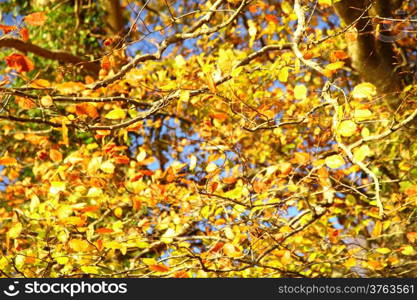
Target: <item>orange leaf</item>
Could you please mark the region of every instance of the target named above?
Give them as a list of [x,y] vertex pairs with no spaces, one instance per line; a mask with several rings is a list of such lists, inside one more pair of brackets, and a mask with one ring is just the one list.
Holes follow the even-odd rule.
[[11,68],[16,69],[17,72],[26,72],[31,71],[34,69],[34,65],[32,61],[27,57],[24,55],[16,53],[12,53],[12,54],[6,57],[5,58],[7,65]]
[[353,32],[347,32],[345,35],[345,37],[348,43],[349,42],[355,42],[357,39],[357,33]]
[[105,227],[96,229],[96,232],[100,234],[105,234],[114,232],[114,230],[109,228],[103,228]]
[[17,96],[15,98],[15,102],[17,103],[20,108],[25,109],[31,109],[35,107],[36,107],[36,103],[32,100],[31,99]]
[[408,240],[412,243],[415,243],[413,242],[417,241],[417,232],[408,232],[406,235]]
[[218,242],[214,247],[210,249],[210,252],[217,252],[221,250],[223,248],[224,244],[223,242]]
[[87,206],[81,209],[80,208],[80,212],[87,212],[98,211],[100,208],[100,206],[96,205],[89,205],[91,206]]
[[0,158],[0,165],[6,166],[15,165],[17,162],[15,158],[7,157],[2,157],[4,158]]
[[254,4],[255,5],[250,5],[249,7],[249,11],[252,13],[256,13],[258,10],[258,5]]
[[151,270],[158,272],[166,272],[170,270],[169,267],[166,266],[162,264],[154,264],[149,266]]
[[222,121],[226,120],[228,117],[228,115],[224,113],[213,113],[215,114],[211,114],[210,116],[215,119]]
[[375,238],[381,235],[383,226],[381,221],[376,221],[373,229],[371,235],[374,239]]
[[63,143],[66,147],[67,146],[69,145],[68,132],[68,128],[64,122],[62,124],[62,140],[63,138],[62,145]]
[[47,18],[44,12],[35,12],[24,17],[24,21],[28,24],[35,26],[42,26],[45,22]]
[[227,178],[223,178],[223,183],[228,184],[232,184],[236,182],[237,180],[237,178],[235,177],[225,177]]
[[310,160],[310,155],[307,153],[300,152],[296,152],[294,155],[294,158],[290,161],[293,163],[295,163],[301,165],[306,165]]
[[275,15],[267,14],[266,13],[265,18],[268,22],[272,22],[276,24],[280,23],[279,22],[278,18]]
[[174,278],[189,278],[189,276],[187,272],[188,271],[181,270],[183,271],[179,271],[174,274]]
[[130,160],[129,157],[128,157],[124,155],[120,155],[122,156],[118,156],[114,157],[114,159],[115,163],[120,164],[129,164]]
[[219,184],[218,182],[213,182],[212,184],[211,182],[210,188],[210,192],[213,193],[215,192]]
[[345,52],[341,50],[337,50],[333,52],[333,55],[338,59],[343,60],[349,58],[349,55]]
[[23,28],[21,28],[19,32],[21,36],[23,41],[25,41],[25,42],[29,40],[29,32],[27,28],[25,27]]
[[103,241],[104,240],[100,239],[98,240],[97,241],[97,247],[99,251],[103,250],[104,246],[103,248],[104,244],[103,246]]
[[89,103],[86,102],[86,103],[77,104],[76,107],[76,113],[78,116],[82,115],[86,115],[93,119],[94,119],[100,116],[99,115],[96,108],[93,104]]
[[57,150],[53,149],[51,149],[49,154],[50,158],[53,162],[58,162],[62,161],[63,158],[62,153]]

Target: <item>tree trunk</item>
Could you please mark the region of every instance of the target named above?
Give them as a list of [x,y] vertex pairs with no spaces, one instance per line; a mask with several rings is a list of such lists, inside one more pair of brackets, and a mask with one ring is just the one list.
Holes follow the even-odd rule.
[[376,28],[372,23],[372,17],[379,17],[388,18],[392,17],[392,13],[400,6],[402,1],[392,0],[380,0],[376,1],[364,0],[343,0],[333,4],[337,13],[347,26],[353,25],[357,32],[357,36],[355,41],[348,41],[348,49],[352,62],[352,66],[359,74],[362,79],[373,84],[377,87],[379,93],[382,94],[390,106],[394,109],[398,107],[400,101],[397,94],[403,88],[403,78],[397,73],[398,59],[398,55],[395,50],[395,36],[388,30],[376,35]]

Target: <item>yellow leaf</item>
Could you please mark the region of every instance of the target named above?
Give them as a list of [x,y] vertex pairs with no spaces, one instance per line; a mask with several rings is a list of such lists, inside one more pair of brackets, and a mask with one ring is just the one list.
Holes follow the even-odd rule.
[[82,266],[81,269],[82,272],[90,274],[98,274],[99,272],[99,267],[93,266]]
[[375,238],[380,236],[382,232],[382,222],[380,221],[376,221],[373,229],[371,235],[371,237]]
[[291,14],[293,9],[291,4],[287,1],[282,1],[281,6],[283,12],[288,15]]
[[126,116],[126,112],[122,109],[118,108],[111,111],[105,115],[105,118],[110,119],[116,120],[117,119],[124,119]]
[[223,251],[227,256],[231,256],[232,257],[236,255],[236,250],[234,245],[230,243],[226,243],[223,247]]
[[209,163],[206,168],[206,172],[210,173],[211,172],[215,171],[217,169],[217,165],[213,163]]
[[340,155],[333,155],[326,157],[325,162],[325,164],[330,168],[338,168],[345,164],[345,162],[342,156]]
[[318,4],[323,5],[328,5],[328,6],[332,5],[332,0],[319,0],[318,3]]
[[88,242],[84,240],[78,239],[73,239],[68,242],[70,248],[77,252],[84,252],[89,249],[89,245],[90,246]]
[[183,68],[187,63],[183,56],[181,55],[177,55],[175,58],[175,65],[179,68]]
[[168,228],[165,232],[161,237],[161,241],[167,244],[172,243],[173,239],[176,235],[175,230],[171,228]]
[[371,118],[372,116],[372,112],[368,109],[358,109],[354,111],[354,116],[355,120],[360,121],[366,120]]
[[70,258],[66,257],[60,256],[62,257],[56,257],[55,260],[56,260],[58,264],[65,265],[68,263],[69,259]]
[[291,256],[291,252],[287,250],[286,249],[281,257],[281,260],[280,260],[283,265],[288,265],[292,260]]
[[226,238],[229,238],[227,239],[233,240],[234,236],[233,230],[230,227],[226,227],[225,230],[225,234]]
[[368,128],[364,127],[365,128],[362,128],[361,132],[361,136],[364,138],[366,138],[370,136],[370,132]]
[[117,218],[121,218],[123,214],[123,209],[120,207],[118,207],[114,209],[114,214]]
[[376,251],[377,252],[381,254],[387,254],[391,252],[392,251],[388,248],[377,248]]
[[410,245],[406,245],[408,246],[405,246],[401,252],[404,255],[411,256],[416,254],[416,252],[412,246]]
[[209,206],[205,206],[201,209],[200,213],[203,218],[208,219],[209,215],[210,217],[211,211],[211,207]]
[[371,98],[371,97],[376,95],[376,88],[373,84],[366,82],[356,85],[352,92],[352,96],[355,98],[359,99],[366,98]]
[[189,167],[190,171],[193,171],[194,170],[196,166],[197,160],[196,156],[192,155],[191,155],[190,159],[190,163]]
[[307,88],[303,85],[297,85],[294,89],[294,97],[299,100],[301,100],[306,99],[307,95]]
[[182,90],[180,93],[180,102],[188,102],[188,101],[190,98],[190,92],[187,90]]
[[140,148],[139,153],[136,158],[137,160],[137,162],[141,162],[145,160],[146,156],[146,151],[142,148]]
[[355,267],[357,262],[355,258],[351,257],[345,261],[344,266],[347,268]]
[[362,146],[358,148],[353,151],[355,161],[359,161],[360,162],[364,160],[367,156],[371,156],[372,155],[372,151],[370,149],[368,145],[362,145]]
[[49,107],[53,105],[53,100],[51,96],[47,95],[48,96],[43,96],[40,101],[41,101],[42,106],[47,107]]
[[65,182],[61,182],[53,181],[51,184],[49,192],[52,194],[58,194],[60,192],[65,191],[66,185],[65,187]]
[[18,222],[11,227],[7,233],[8,237],[12,239],[19,237],[23,228],[22,224],[19,222]]
[[325,70],[331,71],[335,71],[343,67],[345,63],[342,61],[338,61],[333,63],[328,64],[325,68]]
[[113,163],[109,161],[105,161],[105,162],[101,164],[100,169],[104,172],[108,174],[113,174],[114,172],[115,167]]
[[143,257],[142,262],[145,264],[149,266],[149,265],[153,265],[157,264],[156,260],[153,258],[144,258]]
[[256,37],[257,32],[256,23],[252,20],[248,20],[248,32],[250,37],[249,46],[250,47],[252,47]]
[[353,121],[349,120],[345,120],[340,123],[338,130],[338,132],[341,136],[348,137],[352,136],[356,131],[357,130],[357,126]]
[[288,81],[289,73],[289,67],[284,67],[280,69],[278,73],[278,78],[281,82],[285,82],[284,83]]

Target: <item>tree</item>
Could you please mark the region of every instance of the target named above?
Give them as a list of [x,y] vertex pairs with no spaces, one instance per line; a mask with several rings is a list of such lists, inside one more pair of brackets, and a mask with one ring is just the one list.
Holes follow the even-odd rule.
[[6,277],[143,277],[394,277],[415,277],[417,229],[415,223],[417,180],[415,128],[416,90],[413,77],[417,52],[414,32],[416,1],[321,0],[111,1],[14,1],[0,2],[3,14],[0,41],[1,76],[0,80],[1,174],[0,273]]

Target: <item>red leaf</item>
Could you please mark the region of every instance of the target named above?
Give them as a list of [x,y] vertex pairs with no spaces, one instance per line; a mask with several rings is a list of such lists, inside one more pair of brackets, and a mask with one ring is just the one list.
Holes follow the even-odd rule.
[[16,26],[4,25],[0,24],[0,30],[1,30],[5,33],[3,34],[7,34],[17,29],[17,27]]
[[145,176],[151,176],[155,173],[153,171],[149,170],[139,170],[140,173]]
[[37,12],[28,15],[24,17],[24,21],[28,24],[35,26],[40,26],[44,24],[47,18],[44,12]]
[[25,42],[29,40],[29,32],[27,28],[25,27],[23,28],[21,28],[19,32],[21,36],[23,41],[25,41]]
[[210,252],[213,253],[217,252],[221,250],[223,248],[224,244],[223,242],[218,242],[214,247],[210,249]]
[[34,65],[32,61],[24,55],[16,53],[13,53],[5,58],[8,66],[14,69],[18,72],[26,72],[31,71],[34,69]]

